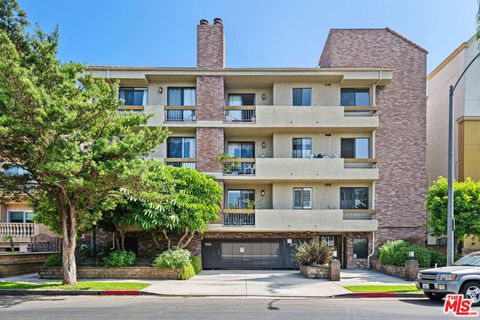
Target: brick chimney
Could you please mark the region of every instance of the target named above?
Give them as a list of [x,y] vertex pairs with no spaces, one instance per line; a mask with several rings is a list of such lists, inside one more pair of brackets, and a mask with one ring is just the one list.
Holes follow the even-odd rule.
[[223,24],[221,18],[215,18],[214,22],[211,26],[206,19],[202,19],[197,27],[197,67],[207,69],[222,69],[225,65],[225,45]]

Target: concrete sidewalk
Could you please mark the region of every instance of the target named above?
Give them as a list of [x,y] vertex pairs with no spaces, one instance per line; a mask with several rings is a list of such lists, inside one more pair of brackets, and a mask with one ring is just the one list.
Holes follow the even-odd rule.
[[[142,282],[151,283],[152,285],[142,290],[145,293],[169,296],[223,296],[256,297],[326,297],[342,295],[352,293],[342,287],[349,285],[408,285],[413,283],[407,281],[370,270],[341,270],[341,281],[335,282],[325,280],[309,279],[304,278],[298,271],[245,270],[216,270],[214,271],[203,271],[191,279],[185,281],[175,280],[111,280],[107,279],[91,280],[89,281],[109,281]],[[50,280],[38,279],[35,273],[21,276],[1,278],[0,281],[38,283],[53,282]]]

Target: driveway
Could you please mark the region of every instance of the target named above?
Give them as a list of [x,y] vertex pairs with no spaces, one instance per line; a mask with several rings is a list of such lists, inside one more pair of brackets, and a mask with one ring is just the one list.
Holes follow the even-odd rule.
[[151,286],[143,290],[144,291],[167,295],[204,296],[236,296],[253,297],[257,296],[278,297],[322,297],[340,294],[349,293],[349,291],[340,286],[338,283],[325,280],[315,280],[307,279],[300,275],[298,271],[265,271],[225,270],[219,270],[215,271],[203,271],[190,280],[184,281],[166,281],[156,282]]

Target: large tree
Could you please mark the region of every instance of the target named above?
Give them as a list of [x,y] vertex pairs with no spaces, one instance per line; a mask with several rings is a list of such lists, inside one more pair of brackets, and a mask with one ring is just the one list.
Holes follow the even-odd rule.
[[63,283],[76,284],[75,248],[77,232],[99,218],[103,210],[114,207],[124,188],[138,191],[142,186],[138,179],[144,166],[138,156],[145,156],[167,137],[167,131],[163,129],[140,128],[146,123],[148,117],[136,114],[119,115],[118,110],[118,87],[101,80],[95,80],[77,63],[61,63],[57,58],[58,32],[46,34],[37,27],[33,35],[26,34],[24,27],[27,23],[24,13],[13,0],[0,0],[0,161],[7,169],[12,166],[24,169],[27,173],[15,176],[0,174],[0,185],[2,196],[11,198],[28,197],[37,213],[48,218],[52,225],[60,225],[63,238]]
[[[462,240],[467,235],[480,236],[480,183],[472,180],[469,178],[463,182],[454,181],[454,188],[455,236],[457,240]],[[440,177],[428,191],[426,199],[426,206],[429,216],[428,225],[433,234],[437,236],[445,235],[447,232],[447,214],[448,192],[448,182],[446,178]]]

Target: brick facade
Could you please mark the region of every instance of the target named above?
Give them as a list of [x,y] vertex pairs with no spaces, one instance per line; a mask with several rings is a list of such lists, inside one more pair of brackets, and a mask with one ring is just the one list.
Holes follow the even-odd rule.
[[224,152],[224,128],[196,128],[196,162],[197,170],[204,172],[223,172],[223,168],[222,164],[217,161],[217,157]]
[[224,29],[221,20],[217,18],[214,23],[211,25],[203,19],[197,27],[197,67],[205,69],[220,69],[224,67],[225,63],[225,50]]
[[424,205],[427,184],[426,165],[426,51],[390,29],[335,29],[331,30],[320,59],[320,67],[390,67],[394,69],[392,82],[384,87],[376,87],[376,103],[379,109],[380,126],[376,132],[375,143],[375,151],[381,177],[376,184],[375,205],[379,226],[377,238],[377,246],[390,239],[403,239],[424,245],[426,238],[426,213]]
[[196,81],[197,117],[198,121],[223,121],[224,117],[224,79],[220,76],[199,76]]

